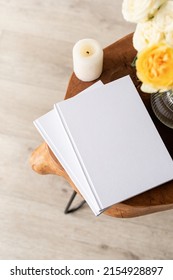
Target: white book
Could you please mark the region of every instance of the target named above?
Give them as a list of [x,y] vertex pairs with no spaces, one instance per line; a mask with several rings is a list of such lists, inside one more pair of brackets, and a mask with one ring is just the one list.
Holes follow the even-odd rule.
[[100,212],[110,206],[162,184],[173,179],[173,162],[141,99],[129,76],[127,76],[95,89],[91,89],[90,94],[83,93],[80,98],[71,98],[55,104],[57,115],[60,119],[69,140],[70,145],[75,154],[82,171],[78,174],[78,179],[83,173],[87,181],[88,185],[98,207]]
[[[60,118],[55,111],[56,110],[52,110],[34,121],[36,127],[42,136],[45,141],[49,146],[52,151],[64,168],[75,185],[80,191],[82,195],[85,199],[95,215],[100,215],[100,210],[98,206],[95,201],[95,199],[86,179],[85,175],[84,175],[79,162],[78,161],[76,154],[72,147],[68,136],[63,126]],[[78,95],[77,95],[79,99],[83,93],[89,94],[90,89],[98,87],[103,86],[102,82],[100,81],[89,88],[85,90]]]

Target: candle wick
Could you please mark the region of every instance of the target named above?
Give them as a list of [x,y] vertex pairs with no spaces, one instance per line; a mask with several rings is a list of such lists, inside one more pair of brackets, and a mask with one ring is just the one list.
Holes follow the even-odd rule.
[[86,51],[87,54],[89,54],[89,51]]

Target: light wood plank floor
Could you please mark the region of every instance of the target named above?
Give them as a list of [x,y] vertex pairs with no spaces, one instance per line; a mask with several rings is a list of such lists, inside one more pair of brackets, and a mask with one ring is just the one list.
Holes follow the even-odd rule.
[[54,103],[63,99],[72,69],[72,47],[80,39],[89,37],[98,40],[103,48],[134,30],[135,26],[124,21],[121,14],[121,0],[81,0],[0,0],[0,152],[1,156],[0,165],[0,259],[173,259],[173,212],[169,211],[131,219],[117,219],[102,215],[96,218],[87,206],[75,213],[67,216],[62,213],[72,191],[63,178],[55,176],[41,176],[33,172],[28,163],[28,159],[32,150],[43,141],[31,121],[50,110]]

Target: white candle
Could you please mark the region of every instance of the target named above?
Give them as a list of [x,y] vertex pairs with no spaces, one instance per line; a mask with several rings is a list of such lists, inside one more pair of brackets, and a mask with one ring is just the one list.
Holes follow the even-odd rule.
[[78,78],[79,79],[83,81],[92,81],[96,79],[101,75],[103,67],[103,51],[99,44],[96,40],[92,39],[82,39],[84,40],[80,40],[74,45],[73,50],[73,68],[74,72]]

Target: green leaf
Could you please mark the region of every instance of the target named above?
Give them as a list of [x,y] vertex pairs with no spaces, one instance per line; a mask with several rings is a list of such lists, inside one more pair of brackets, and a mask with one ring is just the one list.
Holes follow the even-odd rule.
[[135,67],[136,65],[137,55],[136,55],[131,64],[132,67]]

